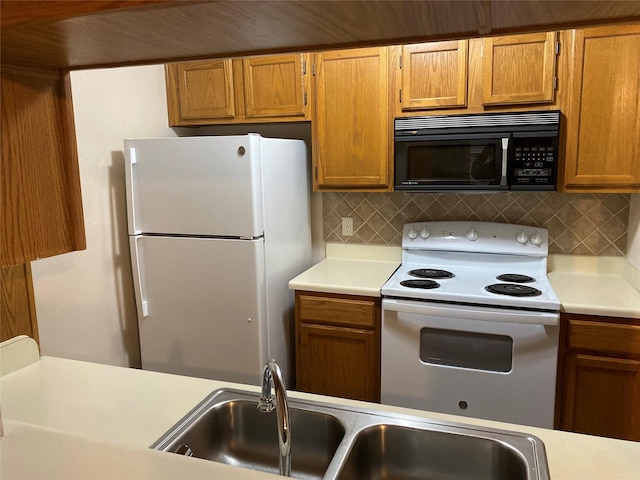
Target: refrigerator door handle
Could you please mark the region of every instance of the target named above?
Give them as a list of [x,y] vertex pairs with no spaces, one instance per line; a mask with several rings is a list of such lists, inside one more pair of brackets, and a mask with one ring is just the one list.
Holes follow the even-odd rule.
[[137,162],[135,148],[125,148],[124,150],[125,164],[125,172],[126,190],[127,208],[128,230],[130,235],[134,235],[142,233],[140,230],[136,229],[135,212],[135,206],[134,183],[133,179],[134,173],[134,166]]
[[137,308],[138,312],[138,316],[140,319],[148,316],[148,306],[147,302],[144,298],[142,280],[140,269],[138,241],[143,237],[140,235],[130,237],[130,246],[134,288]]

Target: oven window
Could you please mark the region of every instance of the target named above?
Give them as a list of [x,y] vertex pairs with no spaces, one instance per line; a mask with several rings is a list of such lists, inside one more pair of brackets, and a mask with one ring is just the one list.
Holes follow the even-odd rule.
[[422,328],[420,332],[420,359],[425,363],[496,372],[508,372],[512,369],[513,351],[513,339],[509,336],[462,331],[431,328]]
[[455,183],[468,184],[478,183],[485,184],[498,182],[500,179],[498,175],[500,164],[496,143],[464,144],[458,142],[449,144],[435,144],[423,143],[409,144],[407,151],[407,180],[437,182],[449,184]]

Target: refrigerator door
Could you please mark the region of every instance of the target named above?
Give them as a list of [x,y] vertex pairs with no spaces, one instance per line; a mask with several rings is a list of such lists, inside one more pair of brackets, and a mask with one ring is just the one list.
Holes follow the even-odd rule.
[[142,365],[143,369],[250,384],[260,383],[261,368],[268,354],[267,341],[264,248],[264,239],[248,240],[146,236],[131,236],[130,240],[132,264],[137,304]]
[[123,142],[126,165],[126,187],[129,229],[129,235],[144,233],[175,235],[238,237],[256,237],[264,234],[262,195],[260,135],[251,134],[239,136],[163,138],[149,139],[128,139]]

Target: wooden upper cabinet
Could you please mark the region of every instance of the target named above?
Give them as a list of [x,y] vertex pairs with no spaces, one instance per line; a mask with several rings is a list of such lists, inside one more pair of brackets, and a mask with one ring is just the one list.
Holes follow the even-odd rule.
[[485,38],[483,48],[482,79],[483,105],[506,105],[554,102],[554,89],[556,65],[556,32],[530,34]]
[[179,115],[181,119],[233,118],[235,115],[232,65],[231,60],[220,60],[199,62],[180,63],[175,66],[178,98]]
[[0,183],[1,209],[1,266],[18,265],[39,259],[86,248],[78,160],[69,74],[52,71],[14,67],[2,64],[1,97],[2,110],[1,132],[2,146]]
[[310,120],[310,110],[307,99],[310,83],[306,70],[309,54],[291,54],[287,55],[273,55],[231,59],[166,64],[167,94],[170,126],[209,125],[216,124]]
[[468,39],[458,41],[434,42],[401,46],[401,59],[397,62],[401,73],[401,89],[399,93],[399,103],[401,111],[465,107],[467,103],[467,85]]
[[482,113],[490,111],[506,111],[547,110],[559,108],[556,92],[557,34],[553,32],[488,38],[474,38],[467,40],[435,42],[390,46],[391,79],[390,98],[393,117],[407,117],[419,115],[449,115]]
[[574,30],[573,37],[570,92],[565,110],[566,122],[565,190],[613,192],[640,192],[640,25],[636,25],[598,27]]
[[304,116],[306,112],[306,90],[304,82],[306,65],[301,54],[257,57],[243,59],[244,93],[246,113],[246,117],[300,116]]
[[388,89],[389,82],[388,47],[378,47],[324,52],[316,54],[316,114],[313,122],[314,190],[343,190],[378,191],[391,190],[392,127],[390,119]]

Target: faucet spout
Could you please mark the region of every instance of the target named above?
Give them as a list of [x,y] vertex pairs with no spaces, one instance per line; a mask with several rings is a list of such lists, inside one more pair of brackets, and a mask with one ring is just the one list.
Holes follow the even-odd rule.
[[[268,413],[276,409],[278,428],[279,458],[279,471],[280,475],[291,477],[291,448],[290,425],[288,403],[285,384],[281,370],[275,359],[271,359],[264,365],[262,377],[262,394],[258,404],[258,408],[259,412]],[[275,406],[272,392],[272,388],[275,392]]]

